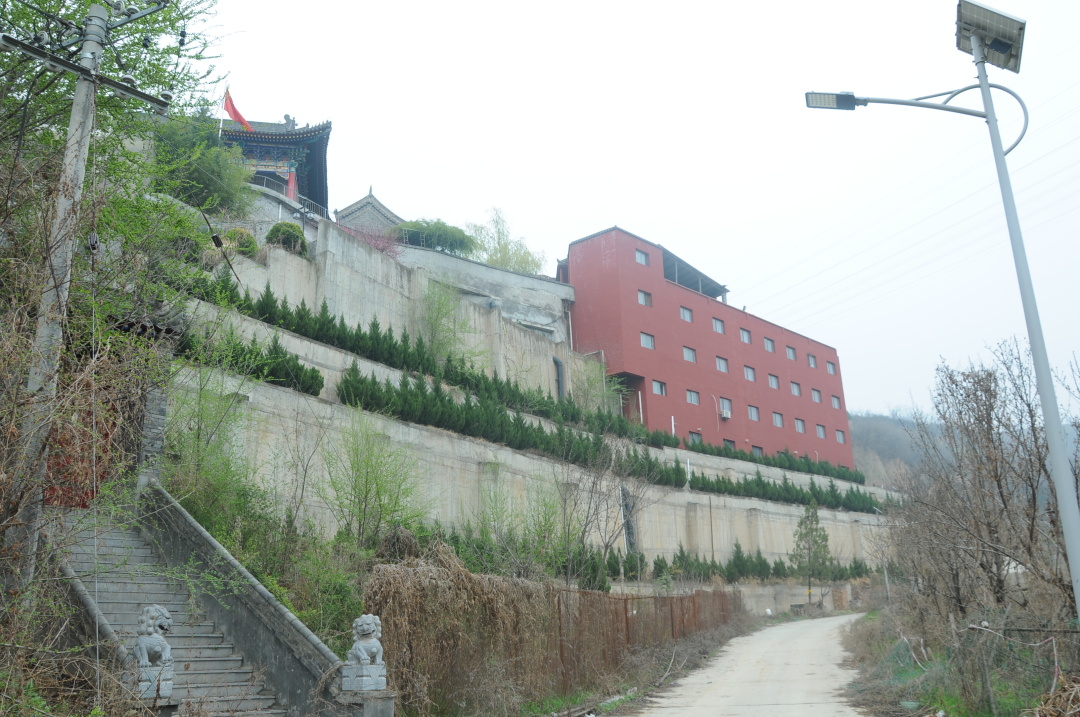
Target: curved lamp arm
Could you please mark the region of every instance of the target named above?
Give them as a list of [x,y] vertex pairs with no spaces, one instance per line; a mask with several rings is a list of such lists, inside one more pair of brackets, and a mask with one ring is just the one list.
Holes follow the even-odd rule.
[[[870,104],[885,104],[916,107],[944,111],[987,119],[987,113],[983,111],[950,106],[949,102],[964,92],[981,88],[977,83],[958,89],[908,100],[903,99],[872,97],[856,97],[851,93],[806,93],[807,106],[812,108],[853,110],[856,106],[864,106]],[[1029,124],[1029,114],[1025,104],[1018,94],[1006,87],[991,83],[990,87],[1004,91],[1016,100],[1022,109],[1024,120],[1022,129],[1016,140],[1004,151],[1006,155],[1016,147],[1026,134]],[[942,101],[935,102],[927,101],[939,97],[945,97]]]

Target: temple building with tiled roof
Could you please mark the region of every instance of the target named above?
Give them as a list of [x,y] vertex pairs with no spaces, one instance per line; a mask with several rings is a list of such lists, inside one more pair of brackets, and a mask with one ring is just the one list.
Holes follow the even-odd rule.
[[331,129],[331,121],[300,127],[289,115],[285,115],[284,122],[278,123],[253,121],[249,123],[253,131],[247,131],[238,123],[227,119],[222,122],[221,138],[227,143],[241,147],[245,165],[254,172],[254,182],[275,190],[297,201],[320,216],[326,217],[328,200],[327,169],[327,147]]
[[369,194],[343,209],[334,211],[335,221],[339,224],[361,232],[374,233],[382,233],[405,221],[394,213],[375,197],[369,186]]

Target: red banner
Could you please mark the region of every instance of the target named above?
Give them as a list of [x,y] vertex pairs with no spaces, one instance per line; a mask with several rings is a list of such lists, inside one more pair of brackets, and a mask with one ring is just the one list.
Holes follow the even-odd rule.
[[231,119],[239,124],[247,131],[253,131],[253,129],[248,121],[240,113],[235,106],[228,90],[226,90],[224,104],[224,109]]

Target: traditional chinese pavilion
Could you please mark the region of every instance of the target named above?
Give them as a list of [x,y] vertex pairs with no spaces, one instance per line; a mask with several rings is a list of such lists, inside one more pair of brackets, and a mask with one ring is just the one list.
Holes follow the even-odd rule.
[[243,152],[245,165],[255,173],[256,182],[282,193],[295,201],[308,200],[305,205],[313,204],[316,212],[321,216],[327,216],[328,193],[327,182],[327,148],[332,122],[298,127],[294,119],[285,114],[283,123],[251,121],[252,131],[245,130],[239,123],[227,119],[223,121],[221,136],[227,143],[240,146]]

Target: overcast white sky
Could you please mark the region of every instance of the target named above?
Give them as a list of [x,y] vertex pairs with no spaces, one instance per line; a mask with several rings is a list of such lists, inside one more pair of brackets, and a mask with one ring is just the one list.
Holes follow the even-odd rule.
[[[878,105],[851,112],[808,110],[803,97],[808,89],[907,99],[974,83],[974,65],[955,45],[956,0],[775,0],[771,2],[418,2],[348,3],[220,0],[215,31],[234,101],[248,120],[276,121],[288,112],[302,124],[333,121],[329,150],[330,209],[343,208],[369,191],[403,218],[439,218],[456,225],[485,221],[492,206],[501,208],[515,234],[546,254],[549,274],[572,241],[615,224],[665,247],[730,287],[729,303],[838,348],[849,409],[881,412],[927,405],[934,368],[942,358],[955,366],[987,355],[986,347],[1026,333],[986,125],[979,119],[940,112]],[[1008,161],[1052,362],[1065,369],[1080,341],[1076,312],[1080,243],[1080,3],[1075,0],[995,0],[993,6],[1029,22],[1019,75],[990,67],[990,80],[1016,89],[1031,110],[1031,129]],[[1006,146],[1019,131],[1019,112],[1010,97],[996,93]],[[977,91],[957,103],[981,108]]]

